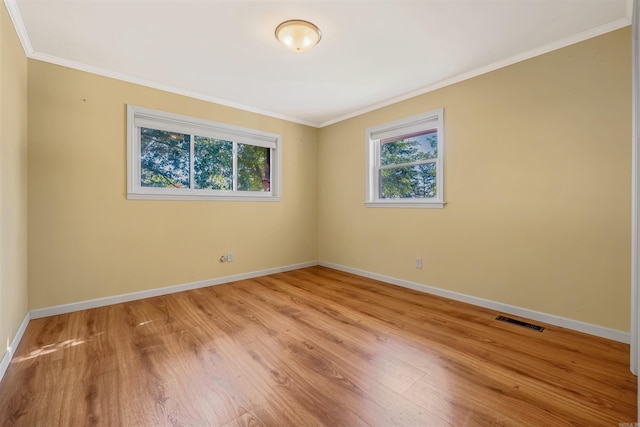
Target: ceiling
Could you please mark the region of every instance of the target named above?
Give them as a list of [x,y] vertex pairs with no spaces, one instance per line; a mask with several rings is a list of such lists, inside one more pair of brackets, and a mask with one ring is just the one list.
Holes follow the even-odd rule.
[[[29,57],[297,122],[320,127],[555,49],[631,24],[631,0],[523,0],[305,1],[123,0],[4,0],[24,47]],[[288,19],[304,19],[315,23],[322,30],[322,41],[307,53],[293,53],[281,46],[274,37],[275,26]]]

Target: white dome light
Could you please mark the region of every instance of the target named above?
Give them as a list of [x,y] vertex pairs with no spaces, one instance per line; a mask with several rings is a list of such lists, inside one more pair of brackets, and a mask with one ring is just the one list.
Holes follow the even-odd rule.
[[276,38],[288,49],[295,52],[304,52],[315,46],[321,40],[321,33],[318,27],[308,21],[300,20],[290,20],[282,23],[276,28],[275,33]]

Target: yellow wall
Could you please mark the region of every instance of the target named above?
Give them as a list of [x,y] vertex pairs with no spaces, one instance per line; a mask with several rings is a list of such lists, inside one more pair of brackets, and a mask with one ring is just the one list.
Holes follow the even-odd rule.
[[[307,262],[317,260],[317,130],[312,128],[29,59],[29,269],[30,309],[39,308]],[[126,201],[126,104],[132,104],[281,134],[283,142],[282,202]],[[217,259],[229,250],[235,254],[235,262],[222,264]]]
[[[29,162],[29,306],[33,309],[317,260],[317,259],[625,331],[629,329],[630,248],[630,69],[630,28],[621,29],[319,130],[33,60],[28,64]],[[283,199],[281,203],[154,201],[126,201],[126,107],[128,103],[282,134],[284,142]],[[441,107],[446,111],[445,209],[365,209],[365,128]],[[235,252],[236,262],[220,265],[217,257],[228,251]],[[413,266],[416,255],[425,259],[422,271]]]
[[0,360],[7,349],[27,311],[28,294],[27,285],[27,60],[4,4],[0,5]]
[[[324,128],[319,132],[319,256],[321,260],[616,329],[628,332],[630,319],[631,47],[631,28],[625,28]],[[365,128],[442,107],[445,113],[445,209],[365,208]],[[424,257],[424,269],[418,270],[414,266],[416,256]]]

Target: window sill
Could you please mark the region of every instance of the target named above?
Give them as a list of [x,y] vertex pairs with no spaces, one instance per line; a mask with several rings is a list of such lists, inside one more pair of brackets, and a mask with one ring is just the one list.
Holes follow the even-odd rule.
[[280,202],[281,198],[274,196],[220,196],[208,195],[186,194],[182,195],[156,194],[150,194],[128,193],[127,196],[127,200],[165,200],[172,201],[176,200],[197,201],[226,201],[249,202]]
[[365,206],[368,208],[409,208],[432,209],[440,209],[444,208],[445,202],[439,202],[409,201],[399,201],[395,200],[393,201],[385,201],[365,202]]

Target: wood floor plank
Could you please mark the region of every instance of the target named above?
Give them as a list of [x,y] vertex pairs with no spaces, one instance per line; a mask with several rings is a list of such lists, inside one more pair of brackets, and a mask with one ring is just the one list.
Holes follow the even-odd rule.
[[[302,402],[303,406],[316,405],[319,396],[322,402],[327,402],[341,414],[340,419],[332,420],[331,425],[354,425],[344,420],[350,413],[349,406],[367,406],[367,416],[373,420],[386,420],[387,425],[395,424],[393,417],[389,417],[389,411],[379,405],[380,394],[385,393],[383,401],[392,402],[399,398],[386,388],[375,387],[375,398],[371,396],[370,390],[362,385],[361,381],[351,369],[343,370],[343,360],[335,359],[333,354],[325,352],[322,346],[316,345],[317,337],[307,334],[301,335],[296,333],[299,328],[287,330],[283,327],[273,329],[277,324],[277,318],[272,311],[261,313],[256,306],[249,302],[251,294],[233,301],[229,298],[228,302],[232,312],[257,326],[259,330],[256,335],[263,344],[262,349],[268,348],[277,352],[280,358],[285,358],[290,362],[286,366],[278,365],[270,365],[268,371],[284,375],[285,380],[279,378],[279,385],[290,387],[295,384],[306,382],[312,387],[314,396],[310,397],[306,388],[299,390],[294,394],[293,399],[299,399],[306,397],[308,401]],[[428,414],[421,408],[404,399],[399,399],[399,403],[395,404],[395,416],[401,416],[412,424],[421,423],[428,419]],[[266,363],[265,358],[274,355],[263,350],[262,354],[252,353],[252,359]],[[441,419],[432,414],[430,421],[442,423]],[[340,394],[326,393],[326,391],[339,388]],[[420,420],[413,419],[415,414],[420,414]],[[322,415],[323,420],[327,420],[328,413]],[[264,320],[269,319],[269,325]]]
[[0,386],[0,425],[15,426],[135,425],[200,426],[494,426],[603,426],[636,421],[636,379],[629,371],[629,346],[547,325],[543,334],[495,321],[496,312],[322,267],[315,267],[31,321]]
[[[330,351],[334,355],[345,361],[355,360],[358,365],[375,365],[375,378],[392,390],[402,393],[424,375],[424,371],[390,354],[376,351],[379,343],[371,340],[367,343],[362,338],[362,330],[358,329],[355,334],[347,328],[347,320],[324,315],[320,312],[321,317],[308,315],[304,312],[316,308],[320,305],[299,299],[294,303],[280,298],[272,292],[274,285],[271,281],[267,292],[263,291],[253,285],[249,290],[240,288],[244,293],[242,297],[244,301],[252,306],[254,310],[262,311],[265,316],[269,315],[269,324],[276,325],[278,330],[297,334],[308,348],[319,347]],[[298,308],[292,313],[292,307]]]
[[[434,368],[438,368],[447,367],[447,360],[442,361],[442,360],[435,363],[431,362],[430,361],[431,369],[425,367],[425,372],[430,371]],[[424,359],[424,353],[417,353],[414,361],[420,363],[425,362],[425,366],[427,365],[425,361],[419,359]],[[479,372],[483,372],[487,370],[493,366],[487,364],[477,366]],[[407,348],[405,347],[398,350],[397,353],[406,355],[407,353],[411,354],[411,351],[407,352]],[[533,406],[530,411],[535,414],[538,410],[535,404],[535,399],[530,399],[533,400]],[[508,395],[509,388],[506,386],[502,386],[501,393]],[[455,425],[459,425],[458,423],[459,419],[457,418],[451,420]],[[495,390],[491,388],[487,388],[486,390],[479,390],[486,392],[492,392]],[[499,372],[492,372],[492,375],[501,376],[499,375],[505,376]],[[345,336],[345,328],[341,328],[341,336]],[[544,414],[542,411],[539,415],[539,418],[544,418]],[[305,298],[301,296],[297,298],[299,301]],[[476,419],[473,417],[468,417],[468,416],[464,419]],[[343,324],[348,322],[346,320],[342,319]],[[463,412],[459,410],[457,415]],[[526,398],[528,396],[523,396]]]
[[[388,309],[382,301],[363,307],[357,297],[357,290],[349,289],[350,295],[348,299],[338,294],[343,289],[332,282],[320,288],[302,281],[295,285],[309,291],[313,290],[333,303],[339,303],[351,308],[356,312],[365,314],[378,323],[378,329],[393,334],[394,330],[405,332],[404,338],[420,343],[425,337],[428,345],[447,355],[450,360],[468,359],[466,363],[474,363],[478,371],[486,371],[494,366],[502,367],[508,375],[518,374],[522,381],[545,381],[554,389],[564,389],[567,394],[578,395],[591,402],[599,402],[601,406],[627,406],[621,411],[631,412],[634,402],[620,403],[619,396],[626,391],[632,392],[636,389],[634,377],[629,377],[627,372],[628,358],[625,365],[617,363],[618,357],[611,360],[606,358],[612,347],[597,345],[600,355],[608,362],[603,364],[600,359],[582,357],[581,349],[573,346],[568,354],[564,344],[554,346],[554,358],[549,357],[547,348],[539,344],[540,334],[526,329],[519,331],[520,340],[489,339],[495,332],[494,328],[485,329],[481,335],[469,334],[467,330],[476,326],[470,324],[461,328],[443,325],[434,329],[436,325],[415,321],[414,317],[405,314],[400,319],[396,311]],[[596,388],[582,387],[582,376],[575,375],[575,370],[566,363],[567,358],[583,371],[588,371],[590,383],[598,383]],[[468,354],[476,355],[482,350],[483,359],[466,358]],[[617,372],[624,377],[624,381],[614,381]],[[513,363],[513,359],[520,359],[522,363]],[[533,346],[528,342],[532,340],[539,345]],[[490,363],[482,362],[490,358]]]

